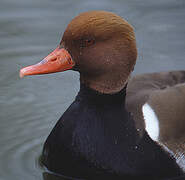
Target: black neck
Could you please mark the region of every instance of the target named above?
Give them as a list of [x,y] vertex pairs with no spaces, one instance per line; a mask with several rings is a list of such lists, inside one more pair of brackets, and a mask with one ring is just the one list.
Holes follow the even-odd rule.
[[81,83],[80,86],[80,90],[76,98],[76,100],[85,101],[87,101],[97,105],[99,104],[102,105],[115,104],[124,106],[125,105],[126,91],[126,86],[120,91],[116,93],[112,94],[105,94],[92,89],[88,87],[84,84]]

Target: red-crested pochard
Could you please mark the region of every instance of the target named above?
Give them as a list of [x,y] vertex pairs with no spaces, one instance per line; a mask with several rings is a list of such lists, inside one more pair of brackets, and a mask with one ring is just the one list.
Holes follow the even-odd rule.
[[147,74],[136,76],[130,79],[129,77],[134,67],[137,57],[137,52],[135,36],[133,28],[129,23],[119,16],[113,13],[104,11],[89,11],[81,14],[73,19],[66,28],[59,46],[40,63],[21,69],[20,76],[34,75],[58,72],[69,70],[74,70],[80,72],[80,90],[75,100],[61,117],[45,142],[42,155],[43,163],[50,171],[67,176],[77,178],[99,180],[106,179],[148,179],[183,178],[185,169],[185,83],[185,71]]

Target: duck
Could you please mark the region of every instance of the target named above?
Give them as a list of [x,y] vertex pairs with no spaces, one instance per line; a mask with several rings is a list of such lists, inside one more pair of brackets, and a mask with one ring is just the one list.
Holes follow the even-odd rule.
[[107,179],[113,180],[122,179],[175,179],[183,179],[185,175],[185,114],[184,110],[185,106],[185,71],[176,71],[142,74],[131,77],[137,58],[137,51],[136,40],[133,26],[129,24],[126,20],[112,12],[99,10],[84,12],[75,17],[68,25],[57,48],[47,56],[40,62],[31,66],[25,67],[20,70],[20,77],[60,72],[71,70],[79,72],[80,76],[80,89],[78,94],[75,99],[58,121],[46,140],[42,152],[42,164],[51,172],[73,178],[98,180]]

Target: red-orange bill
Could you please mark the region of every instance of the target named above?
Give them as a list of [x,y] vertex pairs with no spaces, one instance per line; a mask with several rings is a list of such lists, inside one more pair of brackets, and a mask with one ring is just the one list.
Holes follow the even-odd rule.
[[66,49],[57,47],[57,48],[46,57],[40,62],[34,65],[28,66],[20,70],[20,76],[21,78],[25,76],[32,75],[36,75],[53,73],[65,71],[71,69],[72,69],[75,64],[73,60],[72,59],[71,55],[69,53]]

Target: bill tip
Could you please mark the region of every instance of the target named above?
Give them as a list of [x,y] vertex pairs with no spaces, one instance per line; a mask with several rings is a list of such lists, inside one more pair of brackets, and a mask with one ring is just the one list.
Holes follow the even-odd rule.
[[19,73],[19,77],[22,78],[25,76],[24,73],[24,69],[21,69]]

